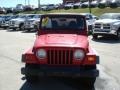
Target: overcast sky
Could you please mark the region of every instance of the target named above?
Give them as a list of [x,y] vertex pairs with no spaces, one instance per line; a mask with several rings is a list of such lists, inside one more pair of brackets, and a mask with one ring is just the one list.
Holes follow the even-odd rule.
[[[14,7],[18,4],[22,4],[25,5],[25,0],[0,0],[0,7]],[[40,0],[40,3],[43,4],[53,4],[62,3],[62,0]],[[30,0],[30,4],[33,5],[38,6],[38,0]],[[27,5],[28,4],[28,0],[26,0]]]

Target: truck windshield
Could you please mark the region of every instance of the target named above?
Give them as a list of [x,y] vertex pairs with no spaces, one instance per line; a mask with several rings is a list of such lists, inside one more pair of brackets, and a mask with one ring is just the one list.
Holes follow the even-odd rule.
[[76,16],[72,15],[74,16],[66,15],[53,15],[55,16],[49,15],[51,16],[47,15],[49,16],[45,16],[40,19],[42,19],[41,22],[41,28],[44,30],[72,30],[70,29],[74,30],[72,29],[77,30],[84,30],[85,28],[85,19],[81,16]]
[[104,14],[100,16],[100,19],[119,19],[120,21],[120,14]]
[[40,15],[36,15],[32,18],[40,18]]

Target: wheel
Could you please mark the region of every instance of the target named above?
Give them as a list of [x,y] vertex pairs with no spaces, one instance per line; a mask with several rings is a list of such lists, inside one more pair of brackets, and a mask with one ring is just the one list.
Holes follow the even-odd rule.
[[94,88],[94,84],[96,80],[96,77],[84,77],[82,78],[81,76],[80,80],[80,84],[85,87],[90,88]]
[[95,34],[91,35],[93,36],[93,39],[97,39],[98,37],[99,36]]
[[[35,83],[39,81],[39,79],[38,75],[32,75],[28,73],[26,75],[25,73],[26,81],[30,83]],[[26,64],[25,67],[26,68],[29,70],[32,68],[36,68],[34,66],[30,64]]]
[[116,39],[117,40],[119,40],[120,38],[120,28],[117,32]]
[[31,83],[35,83],[39,81],[39,77],[34,75],[25,75],[26,79],[27,82]]
[[30,30],[32,29],[27,29],[28,32],[32,31]]
[[24,30],[24,24],[20,24],[19,28],[20,30]]

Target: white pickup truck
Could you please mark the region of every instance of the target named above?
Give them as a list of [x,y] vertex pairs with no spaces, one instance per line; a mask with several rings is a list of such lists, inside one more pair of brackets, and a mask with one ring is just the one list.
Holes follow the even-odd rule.
[[94,24],[93,33],[92,37],[93,35],[93,39],[97,39],[98,37],[98,35],[103,36],[109,36],[107,35],[111,36],[110,35],[116,39],[119,40],[120,38],[120,13],[106,13],[102,15],[101,15],[98,21],[97,19]]
[[36,14],[32,19],[29,19],[25,21],[24,26],[24,30],[31,31],[32,30],[36,31],[37,30],[39,26],[40,20],[41,15],[40,14]]
[[23,30],[24,30],[24,24],[26,20],[27,22],[27,20],[32,18],[36,15],[32,14],[25,14],[23,15],[19,15],[19,17],[14,19],[11,19],[9,22],[9,28],[11,29],[18,30],[16,29]]

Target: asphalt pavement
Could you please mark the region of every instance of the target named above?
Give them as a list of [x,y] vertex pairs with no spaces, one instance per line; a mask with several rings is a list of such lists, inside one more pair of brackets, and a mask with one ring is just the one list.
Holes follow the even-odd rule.
[[[43,78],[36,84],[30,84],[25,81],[23,75],[21,75],[20,70],[24,65],[25,64],[21,63],[21,54],[27,49],[33,46],[34,42],[36,36],[34,32],[13,31],[7,30],[2,30],[1,28],[0,33],[0,90],[85,90],[79,83],[79,81],[75,79],[63,79],[53,78],[47,77],[49,78]],[[95,90],[120,90],[120,69],[119,71],[120,65],[120,41],[117,41],[112,38],[101,38],[101,37],[97,40],[92,40],[92,38],[93,37],[89,36],[90,45],[99,53],[100,57],[100,65],[98,65],[98,69],[100,70],[100,75],[97,79],[94,86]],[[86,90],[90,90],[88,87]]]

